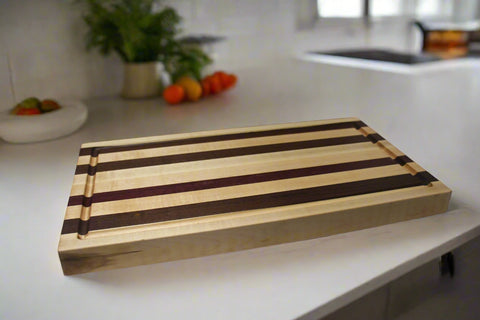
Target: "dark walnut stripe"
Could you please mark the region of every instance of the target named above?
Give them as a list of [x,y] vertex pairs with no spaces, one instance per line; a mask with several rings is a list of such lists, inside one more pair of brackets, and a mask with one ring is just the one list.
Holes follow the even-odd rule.
[[89,229],[89,220],[85,221],[80,219],[78,219],[78,228],[77,233],[80,235],[84,235],[88,233]]
[[221,178],[165,185],[154,186],[141,188],[96,193],[91,197],[85,197],[81,195],[70,197],[68,205],[82,205],[87,207],[94,203],[129,199],[192,191],[232,186],[294,178],[323,174],[361,169],[398,164],[390,158],[381,158],[334,164],[285,170]]
[[[128,160],[124,160],[100,163],[96,167],[96,172],[108,171],[143,167],[204,160],[241,156],[257,154],[277,152],[295,150],[313,148],[358,143],[370,141],[362,135],[351,136],[292,142],[264,145],[227,149],[221,149],[210,151],[188,153],[146,158],[141,158]],[[81,165],[77,167],[76,174],[87,173],[90,165]]]
[[78,218],[74,219],[72,219],[64,220],[63,226],[62,227],[61,234],[65,234],[74,233],[84,234],[88,233],[88,228],[84,231],[87,233],[79,233],[79,225],[82,220],[81,220]]
[[[89,221],[89,231],[129,226],[204,216],[226,213],[291,205],[351,196],[366,194],[410,187],[425,185],[425,181],[409,174],[400,175],[317,187],[244,197],[164,208],[120,213],[91,217]],[[77,232],[79,219],[64,220],[64,226],[61,234]]]
[[412,162],[414,161],[407,156],[405,155],[402,156],[399,156],[395,158],[396,159],[394,160],[402,166],[403,166],[407,163]]
[[438,181],[438,179],[436,178],[428,172],[426,171],[422,171],[424,172],[419,172],[415,174],[415,177],[417,177],[425,182],[425,184],[428,184],[432,182]]
[[377,133],[373,133],[375,134],[371,134],[367,135],[367,138],[373,143],[375,143],[382,140],[385,140],[382,136]]
[[95,156],[99,153],[107,153],[137,150],[181,145],[233,140],[280,135],[302,133],[343,129],[350,128],[354,128],[358,129],[367,125],[361,121],[350,121],[346,122],[309,126],[257,131],[210,136],[190,138],[148,143],[140,144],[117,146],[112,146],[88,148],[84,148],[80,150],[80,156],[88,155]]

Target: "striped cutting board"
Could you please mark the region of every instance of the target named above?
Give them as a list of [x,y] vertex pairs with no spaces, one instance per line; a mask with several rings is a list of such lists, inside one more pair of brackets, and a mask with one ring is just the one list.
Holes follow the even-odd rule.
[[194,257],[306,239],[371,227],[434,214],[446,211],[451,193],[449,189],[357,118],[339,119],[203,132],[84,144],[81,149],[59,243],[59,253],[64,273],[72,274]]

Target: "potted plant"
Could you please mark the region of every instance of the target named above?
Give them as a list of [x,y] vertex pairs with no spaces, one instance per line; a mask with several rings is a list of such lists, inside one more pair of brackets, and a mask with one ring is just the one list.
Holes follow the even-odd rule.
[[122,92],[122,96],[128,98],[141,98],[154,96],[160,93],[161,88],[157,72],[157,65],[158,61],[162,62],[167,72],[173,77],[177,77],[180,72],[187,73],[199,78],[201,69],[210,62],[209,57],[200,50],[185,47],[176,38],[179,32],[179,26],[181,18],[174,9],[167,7],[160,10],[153,10],[158,1],[152,0],[82,0],[86,5],[86,13],[83,18],[89,28],[86,36],[87,49],[98,48],[102,54],[107,55],[113,51],[117,53],[124,62],[124,80]]

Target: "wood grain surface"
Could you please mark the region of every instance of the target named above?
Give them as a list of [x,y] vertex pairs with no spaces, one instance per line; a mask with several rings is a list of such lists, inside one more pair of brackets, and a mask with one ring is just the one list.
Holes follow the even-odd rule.
[[85,144],[81,148],[59,244],[59,253],[65,275],[187,258],[325,236],[434,214],[446,211],[451,193],[449,189],[359,119],[349,118],[202,132]]

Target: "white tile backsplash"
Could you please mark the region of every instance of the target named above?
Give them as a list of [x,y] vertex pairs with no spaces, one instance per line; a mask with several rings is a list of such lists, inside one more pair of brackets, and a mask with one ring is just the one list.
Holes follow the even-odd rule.
[[[120,90],[107,85],[101,86],[102,91],[92,88],[92,83],[111,83],[112,74],[111,69],[97,68],[104,63],[106,59],[94,53],[86,53],[84,39],[85,27],[81,19],[81,6],[73,1],[47,0],[38,1],[32,0],[3,0],[0,5],[0,37],[6,44],[5,54],[9,59],[9,69],[6,73],[16,96],[11,99],[17,102],[28,96],[63,98],[85,98],[96,95],[109,95],[116,93]],[[0,82],[0,99],[4,99],[7,92],[3,78]],[[97,69],[105,72],[93,74],[88,72],[93,64]],[[122,66],[117,60],[115,69]]]
[[218,17],[218,32],[222,35],[231,37],[241,35],[241,36],[250,35],[254,35],[258,27],[259,22],[261,18],[257,16],[245,16],[231,17],[225,16],[227,17]]
[[195,9],[195,7],[194,0],[166,0],[162,2],[160,6],[163,7],[165,6],[175,8],[178,13],[183,19],[188,21],[194,17]]
[[[42,96],[87,98],[94,96],[104,96],[117,95],[121,87],[123,70],[121,60],[116,56],[104,57],[94,52],[86,52],[84,40],[86,28],[81,18],[83,6],[72,0],[0,0],[0,99],[7,101],[18,100],[25,96],[37,95]],[[404,29],[392,29],[386,34],[379,29],[372,29],[372,38],[367,38],[362,30],[342,27],[332,28],[316,27],[310,30],[296,31],[296,17],[299,0],[166,0],[164,4],[174,7],[183,18],[182,28],[185,34],[207,34],[224,36],[227,40],[214,46],[216,62],[212,68],[224,69],[228,71],[270,63],[306,50],[316,50],[376,44],[399,46],[406,44],[405,39],[399,42],[395,39]]]
[[9,62],[10,64],[6,43],[0,34],[0,112],[11,109],[14,103],[14,95],[13,88],[11,80],[11,76]]
[[192,19],[183,21],[182,28],[184,34],[195,35],[220,35],[217,21],[212,19],[208,19],[192,18]]
[[13,89],[10,78],[10,72],[8,62],[8,56],[4,54],[0,54],[0,111],[8,110],[12,108],[14,103],[13,91],[11,90]]

